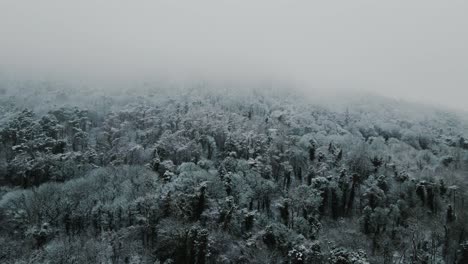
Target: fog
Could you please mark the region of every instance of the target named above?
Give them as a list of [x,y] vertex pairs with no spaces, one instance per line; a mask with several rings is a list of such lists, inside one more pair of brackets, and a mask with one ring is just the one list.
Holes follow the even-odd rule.
[[304,89],[360,91],[370,91],[392,97],[441,105],[468,110],[465,99],[468,95],[468,33],[468,3],[464,1],[373,1],[369,0],[343,1],[188,1],[53,1],[6,1],[0,2],[0,78],[67,80],[87,82],[132,82],[151,80],[160,76],[178,79],[276,79],[294,82]]

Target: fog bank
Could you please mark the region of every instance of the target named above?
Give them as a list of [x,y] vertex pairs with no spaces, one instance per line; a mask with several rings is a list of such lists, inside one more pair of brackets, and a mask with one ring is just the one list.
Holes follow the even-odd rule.
[[404,1],[378,2],[369,0],[320,2],[302,1],[202,1],[185,3],[173,1],[80,1],[70,2],[46,0],[42,1],[1,1],[0,6],[0,31],[2,35],[0,46],[0,78],[62,80],[84,83],[139,83],[160,78],[179,80],[277,80],[288,81],[303,89],[370,91],[392,97],[453,107],[467,110],[465,99],[468,94],[468,55],[467,18],[468,4],[464,1]]

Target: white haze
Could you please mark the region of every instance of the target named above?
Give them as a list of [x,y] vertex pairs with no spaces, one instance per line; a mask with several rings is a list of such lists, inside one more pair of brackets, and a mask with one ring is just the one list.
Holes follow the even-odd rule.
[[384,1],[366,0],[344,1],[160,1],[87,1],[37,1],[5,0],[0,2],[0,78],[79,80],[85,82],[128,82],[149,80],[161,76],[178,79],[270,79],[287,80],[298,84],[305,89],[371,91],[391,97],[436,104],[468,110],[468,106],[465,102],[468,94],[468,2],[451,0],[443,1],[407,1],[400,0]]

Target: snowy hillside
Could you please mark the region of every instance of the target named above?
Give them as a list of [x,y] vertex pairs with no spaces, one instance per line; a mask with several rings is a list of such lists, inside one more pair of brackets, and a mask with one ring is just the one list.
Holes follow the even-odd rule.
[[0,89],[0,263],[353,263],[468,263],[468,183],[468,124],[461,113],[373,96],[324,101],[319,97],[275,89],[233,91],[229,89],[174,89],[147,87],[125,91],[108,92],[91,89],[69,89],[43,84],[34,88]]

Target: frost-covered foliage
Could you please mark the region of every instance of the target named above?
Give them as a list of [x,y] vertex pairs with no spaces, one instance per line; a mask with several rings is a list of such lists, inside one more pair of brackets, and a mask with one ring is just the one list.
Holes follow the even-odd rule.
[[148,88],[118,93],[76,90],[62,90],[47,85],[20,90],[5,89],[0,102],[0,263],[362,263],[466,263],[468,234],[467,208],[468,135],[467,122],[456,114],[381,98],[351,99],[344,104],[325,104],[279,90],[245,90],[241,95],[228,90],[157,90]]

